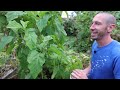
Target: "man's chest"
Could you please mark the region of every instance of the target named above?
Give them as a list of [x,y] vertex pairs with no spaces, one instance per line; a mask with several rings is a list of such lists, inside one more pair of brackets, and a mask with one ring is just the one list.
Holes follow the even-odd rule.
[[110,56],[104,54],[102,55],[96,55],[92,56],[91,60],[92,58],[91,63],[91,72],[93,72],[97,70],[97,71],[102,72],[106,72],[106,73],[112,70],[112,65],[113,67],[112,62],[112,58],[111,60]]

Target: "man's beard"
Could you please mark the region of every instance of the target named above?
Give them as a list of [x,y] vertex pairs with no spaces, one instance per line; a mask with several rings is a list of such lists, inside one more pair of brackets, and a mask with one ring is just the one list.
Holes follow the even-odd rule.
[[94,36],[93,34],[93,37],[91,32],[91,39],[96,40],[101,40],[105,35],[106,37],[107,31],[107,26],[104,30],[99,32],[98,30],[94,33],[92,33],[97,35]]

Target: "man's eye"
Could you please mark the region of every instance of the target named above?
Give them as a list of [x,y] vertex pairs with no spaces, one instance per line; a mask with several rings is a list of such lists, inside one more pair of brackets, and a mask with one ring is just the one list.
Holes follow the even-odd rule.
[[94,23],[97,25],[100,25],[100,23],[98,22]]
[[98,22],[92,22],[91,25],[94,25],[92,24],[96,25],[100,25],[102,23]]
[[91,26],[93,23],[92,21]]

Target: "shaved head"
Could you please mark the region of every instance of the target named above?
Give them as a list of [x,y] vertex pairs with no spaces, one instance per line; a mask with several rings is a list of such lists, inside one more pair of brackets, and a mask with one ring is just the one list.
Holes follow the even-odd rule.
[[107,24],[116,24],[116,19],[112,14],[105,12],[101,12],[96,15],[96,16],[100,15],[104,16],[104,18]]
[[116,26],[116,19],[112,14],[104,12],[101,12],[99,13],[93,18],[91,28],[90,26],[91,33],[91,37],[92,39],[100,41],[101,40],[105,39],[106,37],[109,38],[110,38],[110,35],[112,31]]

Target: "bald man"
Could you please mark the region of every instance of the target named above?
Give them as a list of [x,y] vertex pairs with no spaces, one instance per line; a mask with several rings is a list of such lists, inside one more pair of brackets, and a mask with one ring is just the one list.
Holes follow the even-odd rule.
[[114,29],[116,25],[116,18],[112,15],[108,13],[102,12],[104,13],[99,13],[94,17],[90,28],[91,34],[91,39],[95,40],[92,46],[92,52],[90,64],[86,69],[82,70],[77,69],[73,70],[73,71],[70,76],[70,79],[120,79],[120,43],[117,41],[112,39],[111,37],[111,33]]

